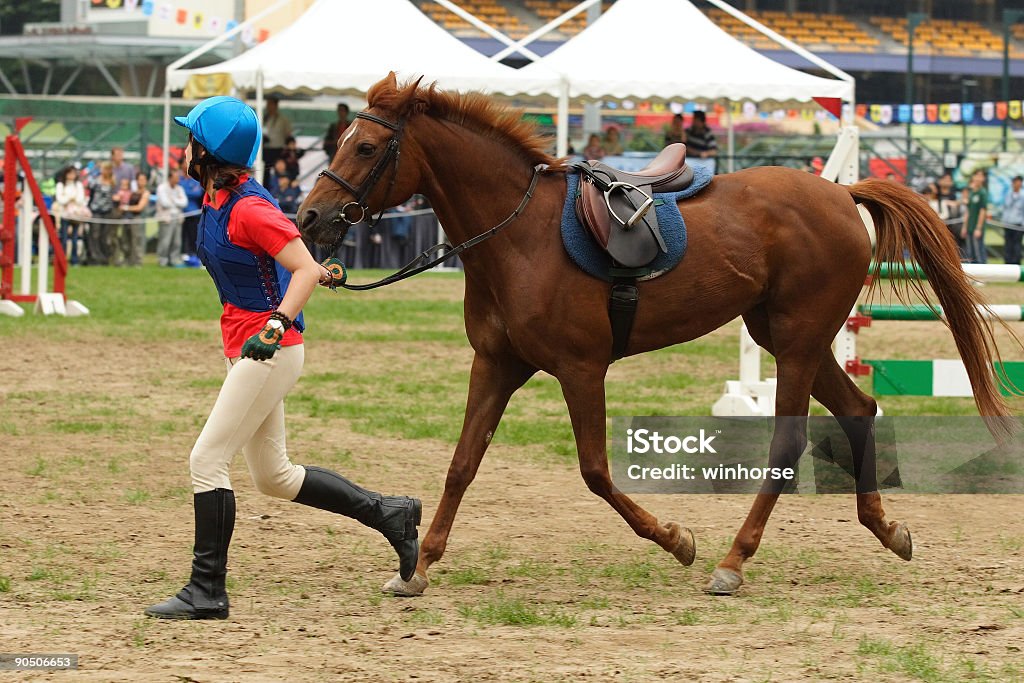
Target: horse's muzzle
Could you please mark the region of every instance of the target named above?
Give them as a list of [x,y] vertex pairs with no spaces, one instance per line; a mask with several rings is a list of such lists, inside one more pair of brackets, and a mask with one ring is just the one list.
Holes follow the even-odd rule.
[[338,241],[343,237],[349,226],[342,218],[341,211],[334,209],[325,212],[314,207],[301,208],[297,216],[297,221],[302,237],[318,244],[329,245]]

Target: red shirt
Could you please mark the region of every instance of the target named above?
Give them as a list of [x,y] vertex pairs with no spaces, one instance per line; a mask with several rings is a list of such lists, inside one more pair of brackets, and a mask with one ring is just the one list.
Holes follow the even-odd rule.
[[[251,252],[257,256],[267,255],[274,257],[293,239],[301,237],[297,227],[278,209],[261,197],[247,196],[239,200],[233,207],[228,223],[228,239],[234,244]],[[229,358],[239,357],[244,341],[262,330],[270,316],[271,311],[249,311],[225,302],[221,320],[224,355]],[[219,189],[212,203],[208,196],[204,196],[204,205],[211,205],[215,208],[222,206],[230,197],[230,189]],[[282,346],[302,344],[303,340],[300,332],[293,327],[286,331],[281,342]],[[239,181],[244,183],[249,176],[242,176]]]

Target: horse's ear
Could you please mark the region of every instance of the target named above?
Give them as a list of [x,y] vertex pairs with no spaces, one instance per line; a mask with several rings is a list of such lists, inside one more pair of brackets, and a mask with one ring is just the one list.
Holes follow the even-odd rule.
[[385,83],[393,89],[397,91],[397,77],[395,71],[390,71],[388,75],[384,79]]
[[412,89],[414,94],[410,101],[410,105],[409,110],[411,114],[422,114],[428,107],[428,102],[425,98],[418,96],[420,84],[423,79],[422,74],[412,85]]

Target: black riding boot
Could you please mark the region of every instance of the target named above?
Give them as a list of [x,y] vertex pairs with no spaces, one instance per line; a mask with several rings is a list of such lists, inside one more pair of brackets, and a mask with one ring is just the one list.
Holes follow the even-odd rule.
[[229,612],[229,603],[225,585],[228,548],[232,534],[235,520],[235,500],[233,491],[229,489],[216,489],[194,495],[195,521],[194,557],[190,582],[177,595],[146,609],[145,614],[152,617],[172,619],[227,619]]
[[407,582],[414,574],[418,558],[417,528],[421,519],[421,502],[416,498],[384,496],[378,493],[368,491],[332,471],[313,466],[305,466],[306,473],[303,484],[294,502],[350,517],[383,534],[398,554],[400,561],[400,574]]

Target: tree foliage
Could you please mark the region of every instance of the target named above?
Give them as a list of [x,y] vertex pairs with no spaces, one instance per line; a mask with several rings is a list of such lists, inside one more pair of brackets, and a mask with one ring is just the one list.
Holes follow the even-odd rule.
[[25,23],[38,22],[55,22],[60,20],[60,0],[1,0],[0,5],[0,34],[7,35],[14,35],[21,34]]

